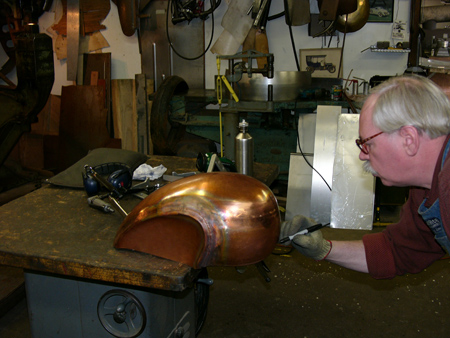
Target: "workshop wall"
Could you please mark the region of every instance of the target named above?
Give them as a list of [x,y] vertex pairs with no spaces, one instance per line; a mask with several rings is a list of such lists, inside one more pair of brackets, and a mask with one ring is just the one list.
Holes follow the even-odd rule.
[[[392,46],[400,41],[392,39],[393,23],[376,23],[368,22],[363,28],[356,32],[348,33],[346,37],[343,59],[343,74],[346,78],[353,69],[351,77],[359,77],[368,81],[373,75],[394,75],[403,73],[407,67],[408,53],[376,53],[369,50],[360,52],[372,45],[376,45],[377,41],[390,41]],[[274,67],[276,71],[293,71],[297,70],[290,38],[288,27],[285,23],[284,17],[267,22],[267,33],[270,53],[274,53],[275,61]],[[308,35],[308,25],[292,27],[297,53],[302,49],[327,47],[328,38],[325,45],[322,38],[313,38]],[[406,23],[405,41],[409,41],[409,28],[411,0],[394,0],[394,21],[401,21]],[[217,72],[215,55],[211,53],[206,53],[206,88],[214,88],[214,76]],[[215,13],[215,40],[223,30],[220,24],[223,16],[227,10],[227,6],[221,5]],[[278,14],[284,10],[283,1],[272,1],[270,15]],[[337,44],[337,37],[334,36],[330,47],[342,47],[344,34],[338,32],[339,44]],[[205,41],[209,40],[211,28],[211,24],[208,20],[205,25]]]
[[[109,47],[104,48],[99,52],[107,53],[111,53],[111,79],[134,79],[136,74],[140,74],[141,72],[138,37],[136,33],[130,37],[125,36],[121,29],[117,7],[111,0],[111,6],[110,11],[106,18],[102,23],[107,28],[101,31],[101,33],[109,44]],[[66,59],[57,61],[55,52],[55,81],[52,92],[53,95],[60,95],[62,86],[70,85],[73,83],[66,80],[67,68],[67,64]],[[40,31],[44,32],[55,23],[55,12],[60,4],[60,0],[53,1],[53,3],[51,11],[42,15],[39,20]]]
[[[390,41],[392,45],[400,41],[391,39],[394,23],[377,23],[369,22],[360,30],[346,35],[345,42],[343,68],[343,74],[346,78],[352,70],[351,77],[357,77],[368,80],[375,75],[393,75],[403,73],[407,66],[408,53],[378,53],[368,50],[361,52],[378,41]],[[101,31],[110,46],[101,50],[105,53],[111,53],[112,58],[111,79],[134,79],[136,74],[141,74],[139,46],[137,34],[130,37],[125,36],[121,29],[116,5],[111,2],[111,10],[103,23],[108,29]],[[283,17],[270,21],[267,25],[267,32],[269,44],[269,51],[275,55],[275,71],[297,70],[291,44],[288,27]],[[308,25],[292,27],[294,36],[297,53],[299,49],[318,48],[327,47],[328,41],[320,37],[314,38],[308,36]],[[405,41],[409,41],[409,27],[411,0],[394,0],[394,21],[401,21],[406,23]],[[65,60],[56,60],[55,65],[55,82],[52,94],[60,95],[61,87],[72,83],[66,81],[67,68]],[[208,51],[205,58],[205,83],[207,89],[214,88],[214,76],[217,72],[215,54]],[[214,41],[218,38],[223,30],[220,22],[228,7],[224,0],[221,5],[215,12],[215,22]],[[39,21],[41,31],[46,31],[55,21],[55,9],[59,1],[54,1],[52,11],[42,15]],[[283,1],[272,1],[270,15],[284,11]],[[343,47],[344,34],[339,32],[337,37],[333,37],[330,47]],[[209,18],[205,23],[205,41],[209,41],[211,30],[211,22]],[[0,61],[6,57],[1,50],[0,55]]]
[[[393,24],[400,21],[405,22],[405,35],[403,41],[409,41],[409,28],[411,4],[412,0],[394,0],[393,23],[377,23],[369,22],[359,31],[346,35],[343,59],[343,77],[355,77],[369,80],[373,75],[389,76],[403,73],[407,67],[408,53],[381,53],[373,52],[368,48],[380,41],[389,41],[391,46],[402,40],[392,40]],[[96,52],[111,54],[111,80],[130,82],[135,80],[137,75],[143,76],[143,70],[138,35],[125,36],[121,28],[117,6],[111,0],[109,12],[102,24],[107,28],[100,31],[109,46],[97,49]],[[52,91],[52,95],[46,108],[47,116],[39,118],[40,124],[32,130],[33,134],[25,140],[19,153],[31,154],[40,161],[33,160],[34,165],[26,165],[40,168],[44,167],[43,154],[52,154],[51,159],[61,158],[53,147],[49,150],[46,145],[50,144],[56,147],[57,141],[44,142],[49,137],[58,137],[60,128],[59,109],[63,87],[73,85],[67,79],[67,59],[58,59],[55,51],[55,81]],[[267,27],[269,50],[275,57],[275,71],[293,71],[297,70],[288,27],[285,22],[286,18],[282,17],[268,22]],[[308,25],[292,27],[297,54],[302,49],[321,48],[328,47],[328,38],[314,38],[308,35]],[[39,20],[40,31],[50,34],[51,28],[56,22],[61,11],[61,0],[54,0],[51,11],[43,14]],[[205,55],[205,85],[208,90],[214,88],[214,77],[217,73],[216,62],[216,55],[209,51]],[[227,0],[223,0],[220,6],[214,13],[214,42],[218,39],[223,30],[221,22],[228,8]],[[134,125],[121,123],[129,127],[123,129],[133,131],[133,136],[126,139],[127,132],[114,132],[114,139],[122,140],[122,147],[126,148],[130,139],[134,142],[130,150],[136,150],[136,129]],[[271,6],[270,15],[278,14],[284,10],[284,1],[274,1]],[[338,33],[333,38],[329,47],[342,47],[344,43],[344,34]],[[205,21],[205,42],[209,42],[212,26],[211,17]],[[8,58],[0,47],[0,64],[4,64]],[[123,98],[122,103],[129,103],[131,95],[122,94],[115,97]],[[136,124],[136,119],[128,112],[130,107],[126,106],[125,115]],[[87,111],[85,100],[79,100],[80,110]],[[18,83],[14,74],[7,74],[13,82]],[[377,6],[385,1],[371,1],[371,4]],[[203,72],[194,72],[196,76],[203,77]],[[134,91],[136,87],[128,86],[127,90]],[[187,46],[192,43],[191,39],[186,42]],[[136,107],[130,109],[136,114]],[[120,110],[112,109],[113,113]],[[193,79],[185,78],[188,82]],[[315,4],[316,0],[309,0]],[[120,124],[114,122],[115,127]],[[39,153],[34,149],[40,149]]]

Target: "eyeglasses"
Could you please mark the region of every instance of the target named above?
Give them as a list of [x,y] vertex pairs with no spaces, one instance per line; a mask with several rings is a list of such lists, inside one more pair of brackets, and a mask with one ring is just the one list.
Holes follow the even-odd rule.
[[367,138],[363,139],[360,138],[355,140],[356,144],[363,153],[367,155],[369,153],[369,149],[365,142],[367,142],[372,139],[382,134],[384,132],[380,132],[378,133],[373,135]]

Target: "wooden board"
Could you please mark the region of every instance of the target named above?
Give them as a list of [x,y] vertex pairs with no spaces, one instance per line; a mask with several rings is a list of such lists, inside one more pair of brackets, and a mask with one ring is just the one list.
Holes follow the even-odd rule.
[[86,155],[89,150],[106,146],[110,139],[106,125],[107,121],[107,110],[105,107],[105,94],[103,86],[64,86],[62,89],[62,94],[60,124],[60,136],[59,153],[61,157],[61,163],[62,169],[66,168]]
[[107,128],[110,136],[113,137],[113,124],[112,120],[111,99],[111,53],[94,53],[92,54],[83,54],[83,66],[82,70],[83,74],[82,79],[82,85],[91,85],[91,77],[93,72],[98,72],[98,85],[105,85],[105,106],[107,110]]
[[[81,24],[81,28],[80,33],[83,35],[104,29],[106,29],[106,27],[100,23],[105,19],[108,14],[110,10],[110,0],[80,0]],[[63,8],[63,13],[59,21],[50,27],[61,35],[67,35],[67,0],[61,0]]]
[[60,105],[61,107],[61,97],[54,95],[50,95],[47,102],[45,106],[37,116],[38,120],[36,123],[31,124],[31,133],[43,135],[59,135]]
[[27,168],[40,169],[44,169],[44,146],[43,135],[26,133],[23,134],[18,143],[20,158],[20,162],[23,167]]
[[[110,47],[108,42],[100,32],[94,32],[92,34],[80,37],[79,54],[92,53],[90,52],[98,51],[104,48]],[[67,37],[63,35],[55,34],[53,36],[54,45],[54,49],[56,56],[58,60],[67,59]]]
[[112,105],[114,128],[114,137],[122,140],[122,149],[138,151],[137,119],[136,102],[136,81],[132,79],[119,79],[111,81]]
[[138,151],[145,154],[149,154],[149,139],[148,118],[149,114],[147,108],[148,98],[147,91],[146,87],[147,83],[145,74],[135,74],[136,92],[136,106],[137,128],[137,145]]
[[151,137],[151,131],[150,133],[151,127],[150,129],[151,116],[152,102],[154,102],[150,100],[150,95],[154,93],[154,80],[152,79],[147,79],[146,89],[147,99],[147,114],[148,118],[147,122],[148,138],[149,149],[148,150],[148,154],[153,154],[153,145]]

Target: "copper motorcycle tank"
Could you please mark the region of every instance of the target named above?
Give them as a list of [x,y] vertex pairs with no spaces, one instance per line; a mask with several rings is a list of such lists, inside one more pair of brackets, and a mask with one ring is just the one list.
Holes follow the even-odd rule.
[[277,200],[270,189],[260,181],[246,175],[227,172],[214,172],[190,176],[165,185],[151,194],[134,208],[123,221],[115,237],[114,247],[118,249],[128,249],[146,253],[186,264],[196,269],[211,266],[243,266],[260,262],[272,252],[278,240],[280,228],[280,217]]

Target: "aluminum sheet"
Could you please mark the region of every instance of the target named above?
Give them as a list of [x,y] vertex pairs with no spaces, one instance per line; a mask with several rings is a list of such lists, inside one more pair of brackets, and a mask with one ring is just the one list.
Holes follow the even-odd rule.
[[[285,220],[290,220],[295,216],[300,214],[306,216],[310,216],[311,197],[312,175],[312,169],[308,166],[303,157],[300,153],[293,153],[290,157],[288,185]],[[314,158],[310,155],[305,156],[311,164]]]
[[268,86],[273,85],[273,101],[278,102],[293,100],[296,100],[299,95],[302,91],[311,87],[311,72],[287,71],[275,71],[272,80],[258,73],[254,74],[250,77],[246,73],[242,74],[242,78],[239,82],[239,86],[242,100],[259,101],[268,101]]
[[[313,164],[313,155],[315,134],[316,114],[302,114],[299,116],[298,127],[299,142],[297,144],[297,153],[290,154],[288,185],[285,220],[289,220],[299,214],[310,216],[312,176],[312,168],[306,163],[305,159],[307,159],[309,163]],[[304,158],[300,152],[299,143],[302,151],[306,158]]]
[[338,134],[333,169],[333,189],[331,195],[331,228],[352,229],[371,230],[373,225],[374,196],[375,186],[375,180],[373,176],[363,170],[362,163],[359,159],[359,150],[355,145],[355,139],[358,138],[359,114],[340,114],[338,124]]
[[317,221],[321,223],[329,223],[331,218],[331,192],[327,184],[332,188],[333,167],[336,144],[338,119],[342,108],[339,106],[318,106],[317,110],[316,127],[314,147],[314,158],[313,165],[316,171],[313,171],[312,178],[311,201],[311,212],[310,216]]
[[[332,193],[317,173],[313,172],[300,153],[291,154],[290,161],[286,210],[286,221],[299,214],[311,217],[320,222],[325,223],[330,222],[333,228],[368,230],[372,228],[373,220],[374,196],[375,181],[373,177],[362,170],[362,163],[358,158],[359,153],[354,141],[358,136],[359,114],[341,114],[341,108],[319,106],[317,114],[300,115],[298,126],[301,147],[308,160],[325,179],[332,188]],[[314,150],[314,154],[310,153]]]

